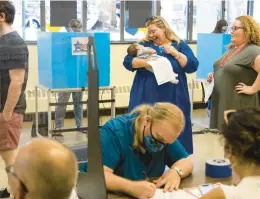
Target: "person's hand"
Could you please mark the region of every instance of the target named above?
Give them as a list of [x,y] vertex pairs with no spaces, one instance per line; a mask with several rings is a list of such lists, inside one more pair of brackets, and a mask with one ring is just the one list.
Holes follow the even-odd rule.
[[244,94],[251,95],[256,93],[257,91],[254,90],[252,86],[248,86],[245,84],[240,82],[235,88],[236,91],[238,91],[238,94]]
[[156,186],[152,183],[145,181],[138,181],[133,183],[132,191],[131,195],[139,199],[147,199],[152,198],[155,194],[156,190]]
[[173,170],[174,169],[169,169],[167,172],[162,175],[159,179],[153,181],[158,189],[164,185],[164,187],[163,191],[165,192],[170,191],[170,192],[174,190],[178,190],[181,181],[181,177],[178,175],[177,171]]
[[6,122],[10,121],[12,116],[12,112],[8,112],[4,110],[3,109],[2,115],[2,119]]
[[156,50],[152,49],[154,48],[149,48],[148,50],[148,54],[152,55],[153,54],[157,54]]
[[174,57],[178,56],[178,52],[179,53],[173,46],[164,46],[164,52],[168,54],[170,54]]
[[209,73],[208,76],[207,80],[209,83],[212,82],[213,78],[213,73]]

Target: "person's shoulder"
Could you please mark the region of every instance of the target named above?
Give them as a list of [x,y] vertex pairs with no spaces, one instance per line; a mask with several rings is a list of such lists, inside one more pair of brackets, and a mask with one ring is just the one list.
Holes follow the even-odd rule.
[[177,41],[172,41],[172,45],[176,48],[182,48],[188,45],[184,40],[180,40],[179,42]]
[[128,113],[130,114],[124,114],[116,117],[108,121],[103,127],[107,128],[114,132],[114,133],[123,135],[131,130],[132,129],[130,129],[133,123],[135,116],[136,115],[132,114]]
[[260,50],[260,46],[255,44],[250,44],[247,46],[247,50],[254,51],[259,51]]
[[13,32],[8,33],[5,35],[5,39],[8,41],[15,43],[16,42],[26,45],[24,40],[19,34],[17,31],[13,31]]
[[151,46],[153,43],[154,42],[150,42],[142,41],[137,43],[141,45],[143,45],[141,46],[147,47]]
[[184,40],[180,40],[179,45],[183,46],[187,46],[188,45]]
[[14,31],[9,33],[4,36],[4,43],[7,45],[4,45],[8,48],[10,48],[16,51],[20,51],[21,53],[24,52],[28,52],[28,48],[25,42],[22,37],[21,37],[17,31]]
[[254,44],[250,44],[249,45],[248,44],[244,50],[243,50],[244,52],[242,53],[246,56],[256,58],[254,57],[260,54],[260,46]]

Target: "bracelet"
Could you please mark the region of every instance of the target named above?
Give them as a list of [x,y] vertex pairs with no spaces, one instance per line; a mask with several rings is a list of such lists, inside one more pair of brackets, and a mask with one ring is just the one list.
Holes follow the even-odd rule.
[[179,52],[178,51],[178,55],[174,57],[177,61],[181,56],[181,53]]

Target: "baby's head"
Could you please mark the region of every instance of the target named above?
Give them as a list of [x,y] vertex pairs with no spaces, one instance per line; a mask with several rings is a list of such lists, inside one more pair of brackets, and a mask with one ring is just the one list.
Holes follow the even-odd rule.
[[225,141],[225,149],[230,159],[232,164],[238,165],[242,165],[246,164],[251,165],[256,165],[260,166],[260,109],[256,108],[245,108],[235,111],[225,111],[225,122],[223,130],[223,134]]
[[142,46],[137,43],[133,43],[135,44],[132,44],[128,47],[127,52],[129,56],[136,57],[137,56],[138,50],[139,50],[141,49],[137,47]]

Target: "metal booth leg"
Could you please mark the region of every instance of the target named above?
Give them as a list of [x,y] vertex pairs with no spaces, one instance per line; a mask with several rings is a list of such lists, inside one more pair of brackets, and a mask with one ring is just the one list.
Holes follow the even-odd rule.
[[116,108],[115,93],[115,87],[116,86],[112,87],[111,92],[111,98],[113,101],[111,103],[111,118],[117,117],[116,116]]
[[39,120],[38,115],[39,117],[38,112],[38,89],[36,85],[35,88],[35,130],[36,128],[35,133],[33,131],[32,137],[36,137],[38,133],[39,125]]
[[47,94],[48,106],[48,123],[47,136],[49,136],[49,133],[51,129],[51,120],[52,122],[51,117],[51,105],[50,107],[51,99],[51,92],[48,88]]

